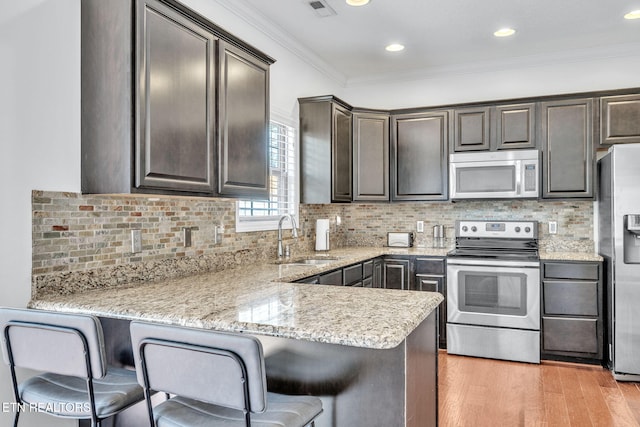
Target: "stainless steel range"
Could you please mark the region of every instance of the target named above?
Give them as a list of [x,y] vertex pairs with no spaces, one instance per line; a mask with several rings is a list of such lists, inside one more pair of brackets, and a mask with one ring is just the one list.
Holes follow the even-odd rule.
[[453,354],[536,363],[540,363],[540,265],[538,253],[537,221],[472,221],[462,220],[456,222],[456,247],[447,256],[447,352]]

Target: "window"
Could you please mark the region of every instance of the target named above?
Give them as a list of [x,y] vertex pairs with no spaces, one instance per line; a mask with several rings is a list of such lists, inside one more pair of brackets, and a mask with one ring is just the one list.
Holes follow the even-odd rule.
[[[276,230],[278,221],[283,214],[292,214],[297,216],[298,212],[297,205],[297,176],[296,171],[295,128],[286,124],[276,121],[270,121],[269,157],[270,183],[269,200],[246,200],[237,202],[236,231]],[[287,221],[286,226],[291,226]]]

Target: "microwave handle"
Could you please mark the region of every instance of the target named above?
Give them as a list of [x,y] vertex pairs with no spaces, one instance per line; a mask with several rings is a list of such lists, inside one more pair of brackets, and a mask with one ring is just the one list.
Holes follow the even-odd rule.
[[524,178],[524,176],[523,176],[525,168],[522,167],[522,162],[519,161],[515,163],[516,167],[516,194],[520,195],[522,194],[521,189],[523,184]]

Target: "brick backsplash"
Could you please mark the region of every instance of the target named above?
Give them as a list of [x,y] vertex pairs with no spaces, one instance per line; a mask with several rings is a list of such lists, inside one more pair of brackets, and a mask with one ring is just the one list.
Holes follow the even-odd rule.
[[[93,282],[107,279],[115,284],[125,282],[171,277],[208,271],[215,271],[249,262],[276,259],[276,231],[235,233],[235,201],[230,199],[136,195],[84,195],[75,193],[32,191],[32,228],[34,295],[39,287],[49,287],[61,281],[77,280],[82,288],[91,287]],[[332,223],[331,244],[334,248],[349,246],[381,246],[385,244],[387,231],[415,231],[416,221],[425,221],[425,232],[417,235],[416,244],[431,245],[431,226],[438,224],[445,225],[448,239],[452,237],[455,220],[464,218],[485,219],[525,219],[541,221],[540,240],[542,249],[587,252],[593,252],[593,202],[481,201],[469,202],[342,204],[300,206],[300,237],[297,241],[289,240],[294,254],[314,250],[315,219],[328,217]],[[131,229],[141,229],[143,250],[139,253],[131,253]],[[192,247],[183,247],[183,227],[192,228]],[[213,243],[214,226],[224,226],[223,241],[217,245]],[[546,223],[551,220],[558,221],[558,235],[548,235]]]
[[[316,218],[330,218],[332,226],[331,243],[340,246],[383,246],[386,241],[386,233],[390,231],[416,231],[416,221],[424,221],[424,233],[416,233],[416,245],[432,245],[432,227],[437,224],[444,225],[448,242],[452,243],[455,221],[459,219],[532,220],[539,222],[539,236],[541,249],[551,252],[562,251],[594,252],[593,229],[594,212],[593,201],[545,201],[515,200],[513,201],[472,201],[421,203],[404,203],[305,205],[301,206],[301,220],[307,229],[313,229]],[[548,233],[548,221],[558,221],[558,232],[555,236]],[[337,215],[341,220],[341,225],[336,224]],[[313,236],[306,235],[313,240]]]

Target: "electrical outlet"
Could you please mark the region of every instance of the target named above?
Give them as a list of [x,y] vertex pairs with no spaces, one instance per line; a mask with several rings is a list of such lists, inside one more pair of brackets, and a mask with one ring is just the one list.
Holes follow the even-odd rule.
[[134,229],[132,230],[131,231],[131,249],[132,253],[138,253],[142,251],[142,241],[141,230],[139,229]]
[[183,237],[184,247],[191,247],[192,241],[192,229],[189,227],[183,227]]
[[224,234],[224,227],[221,223],[220,225],[214,226],[214,231],[213,242],[215,245],[220,244],[222,243],[222,239]]
[[416,226],[416,231],[419,233],[423,233],[424,231],[424,221],[417,221]]
[[557,221],[549,221],[548,225],[549,229],[549,234],[557,234]]

